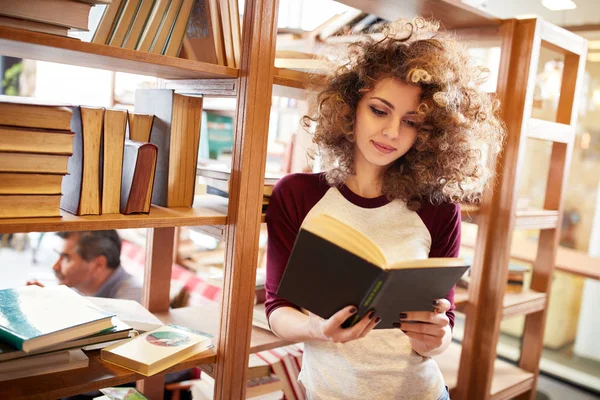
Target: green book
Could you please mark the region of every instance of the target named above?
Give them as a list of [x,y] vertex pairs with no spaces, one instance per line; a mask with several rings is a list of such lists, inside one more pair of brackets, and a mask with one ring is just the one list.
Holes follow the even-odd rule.
[[94,306],[85,298],[66,286],[62,285],[43,289],[34,285],[15,289],[0,290],[0,340],[26,353],[32,352],[68,341],[96,334],[113,327],[112,319],[113,315],[107,313]]

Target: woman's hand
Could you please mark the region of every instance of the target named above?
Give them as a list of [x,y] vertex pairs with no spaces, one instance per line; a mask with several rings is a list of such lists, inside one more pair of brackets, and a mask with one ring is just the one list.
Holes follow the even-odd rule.
[[336,343],[344,343],[365,337],[382,319],[379,317],[375,317],[374,311],[368,312],[361,320],[351,327],[342,329],[341,325],[349,318],[354,315],[357,311],[356,307],[352,306],[348,306],[339,311],[328,319],[324,319],[314,314],[309,313],[309,335],[313,340],[330,341]]
[[410,339],[411,345],[416,352],[423,356],[431,356],[439,354],[446,349],[451,339],[452,333],[446,313],[450,308],[450,304],[448,300],[444,299],[434,301],[435,310],[432,312],[409,312],[400,314],[400,322],[393,325],[402,330]]

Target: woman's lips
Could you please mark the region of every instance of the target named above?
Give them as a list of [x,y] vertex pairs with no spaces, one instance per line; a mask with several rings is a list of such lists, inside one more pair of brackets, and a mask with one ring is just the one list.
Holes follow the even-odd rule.
[[391,153],[396,150],[395,148],[388,146],[378,142],[371,140],[373,141],[371,141],[375,148],[382,153],[387,154]]

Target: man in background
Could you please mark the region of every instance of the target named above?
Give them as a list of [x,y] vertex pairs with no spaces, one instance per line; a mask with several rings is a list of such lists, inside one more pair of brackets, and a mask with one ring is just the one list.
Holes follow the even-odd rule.
[[[121,247],[121,240],[115,230],[101,230],[103,231],[58,232],[58,236],[63,239],[61,249],[57,250],[59,257],[53,266],[53,270],[59,282],[78,291],[81,295],[108,298],[128,299],[141,302],[142,288],[138,281],[124,270],[120,263]],[[44,286],[36,281],[31,281],[26,283]]]

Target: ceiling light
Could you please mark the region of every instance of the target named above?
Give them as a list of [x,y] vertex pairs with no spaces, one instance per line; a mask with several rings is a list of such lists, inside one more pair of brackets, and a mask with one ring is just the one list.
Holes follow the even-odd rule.
[[542,5],[551,10],[554,11],[575,9],[578,6],[571,0],[542,0]]

